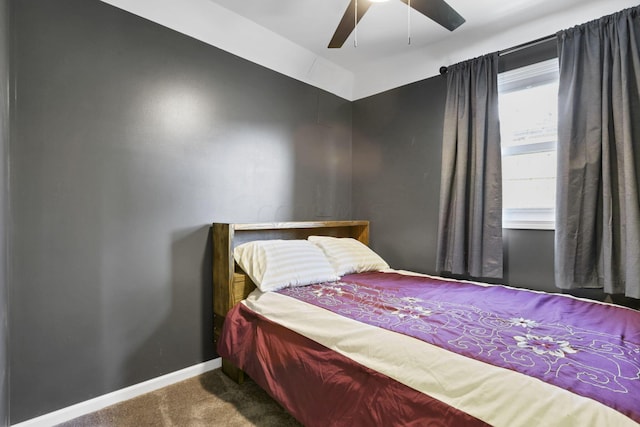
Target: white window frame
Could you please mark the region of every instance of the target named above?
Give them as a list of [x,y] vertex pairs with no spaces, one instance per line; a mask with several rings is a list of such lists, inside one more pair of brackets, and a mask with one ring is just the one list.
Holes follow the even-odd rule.
[[[521,89],[531,86],[544,84],[556,80],[558,76],[558,57],[498,74],[498,88],[499,94]],[[555,208],[503,208],[503,228],[510,229],[530,229],[555,230]],[[502,147],[502,156],[550,151],[555,151],[558,141],[546,141],[511,147]]]

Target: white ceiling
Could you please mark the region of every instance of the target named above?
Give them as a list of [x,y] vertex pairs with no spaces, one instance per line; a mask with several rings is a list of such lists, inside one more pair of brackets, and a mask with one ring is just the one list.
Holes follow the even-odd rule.
[[196,38],[279,72],[329,91],[349,100],[357,99],[436,75],[440,66],[448,65],[488,53],[504,49],[553,34],[558,31],[636,5],[636,0],[448,0],[449,5],[465,18],[466,22],[452,33],[398,0],[372,5],[357,26],[357,48],[352,33],[341,49],[330,49],[326,47],[350,0],[102,0],[108,3]]

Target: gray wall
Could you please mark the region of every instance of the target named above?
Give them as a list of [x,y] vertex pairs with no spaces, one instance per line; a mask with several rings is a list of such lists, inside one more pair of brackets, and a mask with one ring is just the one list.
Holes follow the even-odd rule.
[[7,152],[9,136],[9,20],[9,9],[8,0],[0,0],[0,426],[8,425],[9,421],[8,402],[9,397],[8,390],[8,336],[7,317],[8,309],[7,300],[6,237],[8,185],[7,174]]
[[18,422],[213,358],[210,223],[316,219],[344,219],[351,218],[351,103],[95,0],[21,0],[12,3],[13,60],[18,98],[12,107],[11,172],[12,250],[10,284],[11,422]]
[[440,183],[442,127],[446,94],[446,78],[438,76],[392,90],[354,102],[353,113],[353,199],[354,217],[370,219],[371,223],[371,246],[382,255],[392,267],[432,273],[435,267],[435,245],[437,232]]
[[[394,268],[407,269],[431,274],[435,273],[440,182],[442,129],[446,96],[446,77],[438,76],[354,102],[353,113],[354,140],[353,195],[354,217],[371,219],[372,223],[372,245]],[[514,286],[555,292],[553,255],[554,231],[526,230],[505,230],[505,273],[502,282]]]

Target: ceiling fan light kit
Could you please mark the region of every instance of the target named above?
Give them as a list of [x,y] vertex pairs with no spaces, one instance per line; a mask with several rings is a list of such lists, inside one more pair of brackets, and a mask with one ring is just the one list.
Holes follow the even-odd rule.
[[[465,22],[465,19],[443,0],[400,0],[415,10],[431,19],[448,30],[453,31]],[[357,31],[357,25],[372,4],[384,2],[389,0],[351,0],[345,11],[341,20],[337,27],[331,40],[328,45],[328,48],[340,48],[352,32]],[[357,46],[357,40],[355,40],[353,45]],[[410,20],[408,23],[410,32]]]

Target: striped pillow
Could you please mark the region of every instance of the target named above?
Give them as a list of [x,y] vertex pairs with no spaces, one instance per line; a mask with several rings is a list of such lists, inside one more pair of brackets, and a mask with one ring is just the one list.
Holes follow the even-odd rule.
[[301,286],[319,282],[334,281],[339,279],[334,270],[322,251],[318,247],[306,240],[264,240],[245,243],[238,246],[234,249],[234,257],[239,266],[246,272],[260,290],[264,292],[282,289],[286,287]]
[[308,240],[312,242],[322,249],[339,276],[352,273],[359,273],[369,271],[377,271],[389,268],[389,265],[377,254],[367,246],[358,240],[351,238],[339,238],[324,236],[309,236]]

